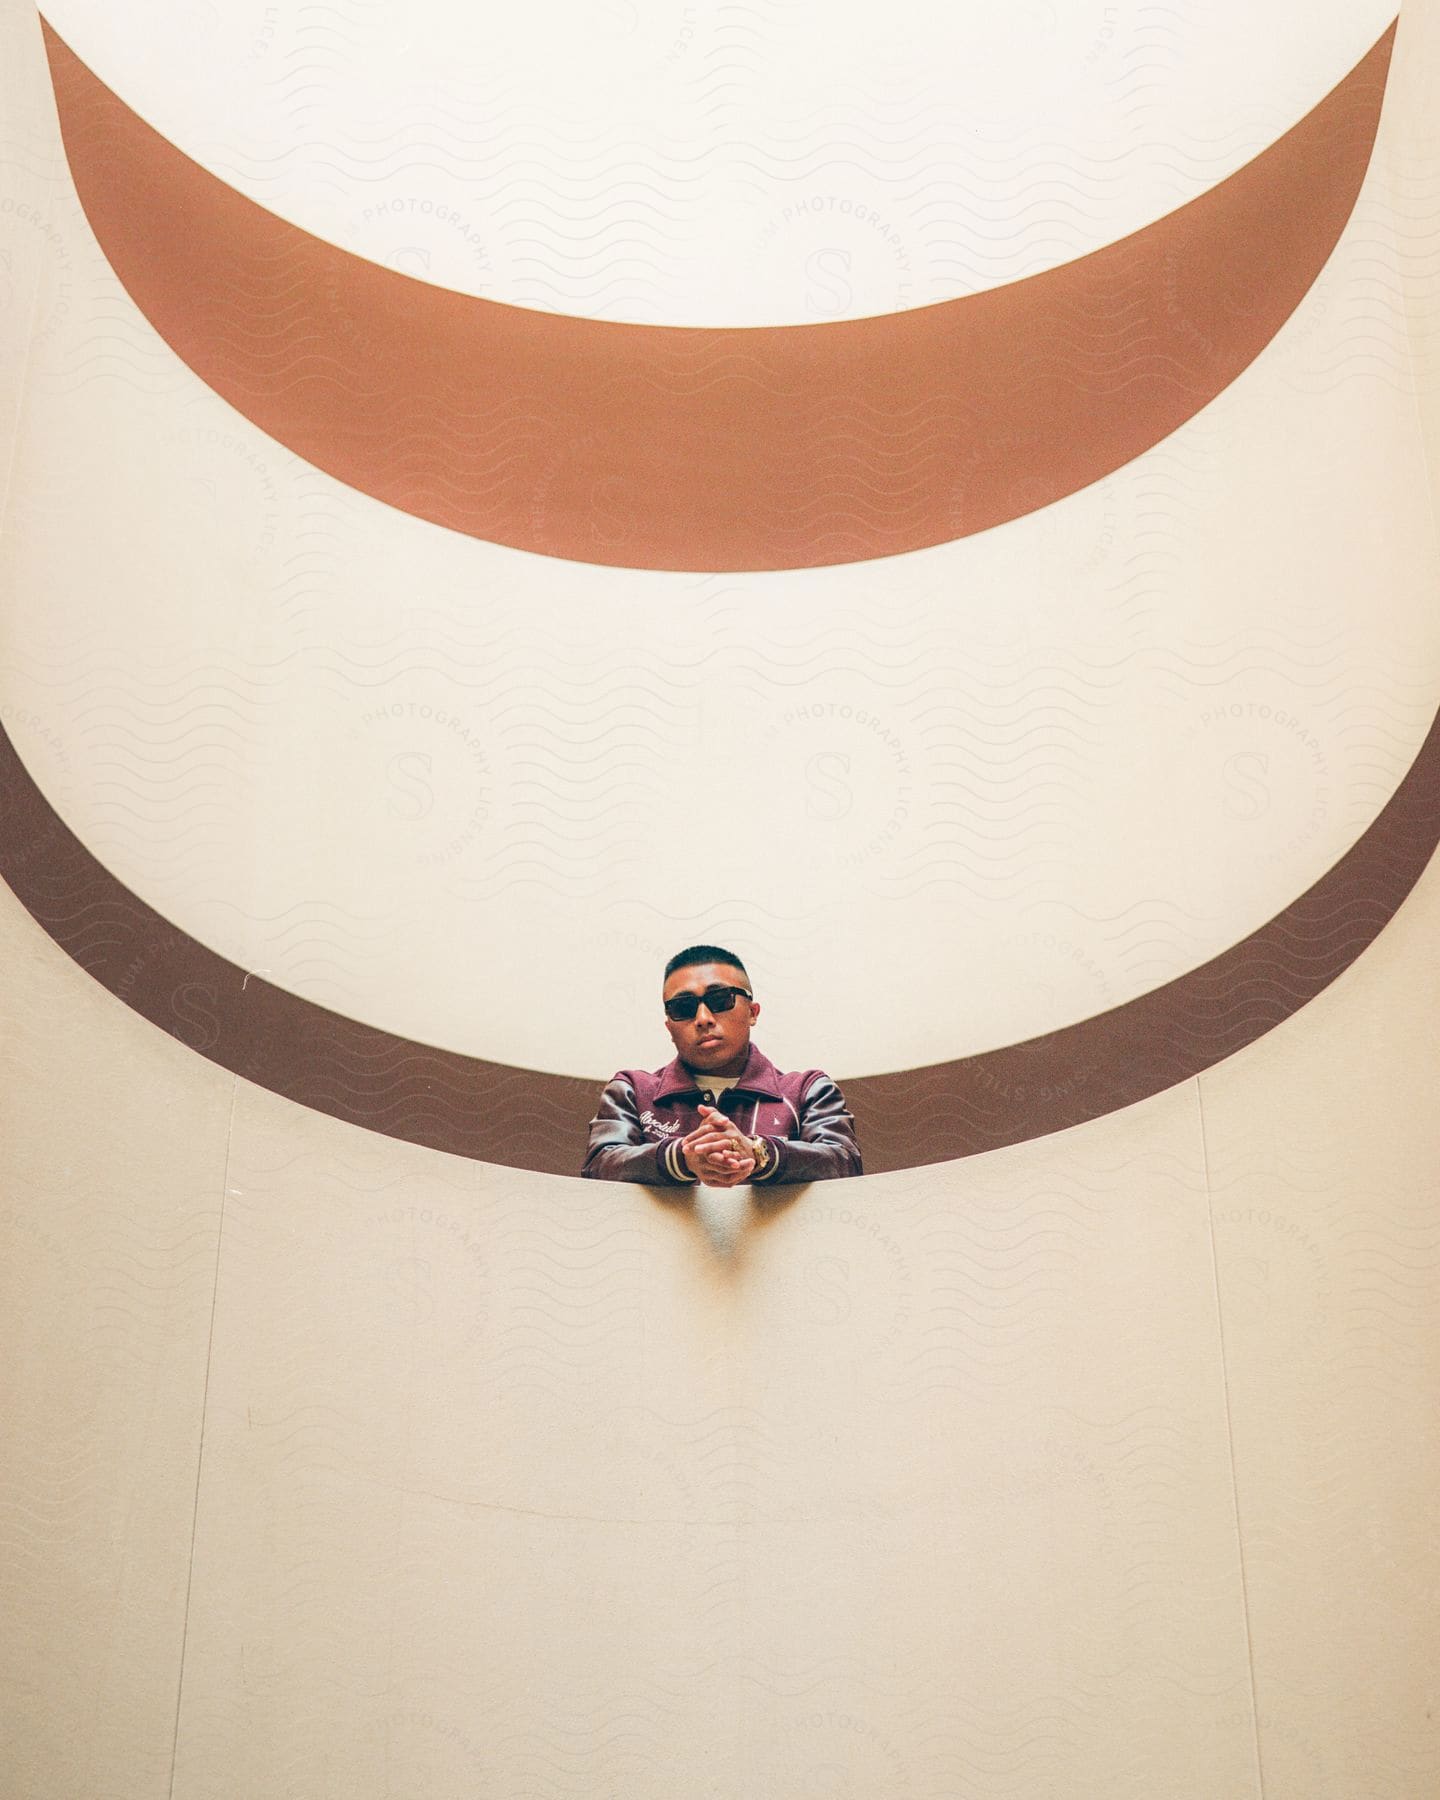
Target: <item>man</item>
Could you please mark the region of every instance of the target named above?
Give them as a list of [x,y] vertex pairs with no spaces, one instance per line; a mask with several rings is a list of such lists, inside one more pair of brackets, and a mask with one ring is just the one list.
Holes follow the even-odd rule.
[[836,1084],[820,1069],[781,1074],[749,1038],[759,1012],[746,971],[734,953],[715,945],[695,945],[676,954],[666,965],[662,989],[667,1031],[678,1054],[666,1067],[653,1071],[620,1069],[605,1087],[591,1129],[582,1176],[671,1186],[699,1182],[707,1187],[804,1182],[863,1173],[852,1117]]

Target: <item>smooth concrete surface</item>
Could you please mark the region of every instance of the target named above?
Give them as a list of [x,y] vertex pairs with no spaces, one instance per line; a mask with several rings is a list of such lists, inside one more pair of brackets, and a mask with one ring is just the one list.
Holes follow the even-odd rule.
[[910,1793],[1424,1796],[1436,1750],[1424,1676],[1435,1655],[1432,1413],[1435,1123],[1425,1104],[1440,979],[1428,950],[1440,921],[1434,870],[1374,949],[1302,1016],[1197,1083],[1075,1132],[943,1168],[811,1188],[717,1244],[694,1212],[639,1189],[502,1172],[392,1145],[225,1078],[97,991],[6,901],[6,1138],[7,1567],[17,1582],[5,1676],[15,1794],[169,1794],[183,1795]]
[[[70,959],[0,887],[0,1795],[5,1800],[1167,1800],[1432,1800],[1438,1788],[1436,1487],[1440,870],[1432,866],[1372,946],[1317,1000],[1200,1078],[1074,1130],[967,1160],[774,1195],[667,1196],[450,1158],[301,1109],[214,1066],[204,994],[177,991],[167,1036],[84,971],[115,922],[96,906]],[[1289,326],[1215,406],[1106,484],[933,555],[831,572],[694,581],[502,554],[362,501],[239,425],[155,337],[103,261],[67,182],[34,12],[0,0],[4,183],[0,196],[0,716],[37,781],[96,856],[183,927],[303,996],[435,1042],[572,1074],[667,1057],[652,994],[664,957],[688,941],[732,941],[765,972],[762,1045],[784,1067],[911,1068],[1081,1019],[1191,968],[1300,893],[1382,809],[1433,715],[1439,681],[1434,469],[1440,450],[1440,6],[1406,5],[1374,165],[1336,253]],[[584,144],[560,143],[523,19],[507,30],[507,89],[426,90],[366,0],[285,10],[145,2],[146,31],[100,0],[67,0],[57,19],[147,112],[252,189],[391,267],[535,304],[689,319],[718,301],[695,270],[735,269],[757,323],[808,317],[843,270],[851,312],[911,306],[1088,249],[1217,181],[1312,103],[1384,25],[1383,8],[1181,12],[933,7],[906,3],[938,30],[965,15],[1010,107],[1042,77],[1075,104],[999,121],[970,176],[915,177],[954,117],[934,106],[920,35],[884,64],[861,6],[834,7],[818,123],[764,85],[769,53],[808,68],[794,7],[722,8],[681,42],[641,6],[588,7],[589,55],[656,74],[649,122],[707,117],[706,186],[685,188],[688,144],[667,139],[647,191],[624,133],[602,139],[600,205]],[[889,237],[788,205],[835,192],[887,219],[908,260],[898,287]],[[598,233],[617,263],[524,263],[528,205],[551,249]],[[483,106],[497,119],[493,168],[450,128]],[[1265,43],[1225,102],[1236,36],[1259,28]],[[715,182],[759,246],[736,259]],[[854,70],[873,71],[887,104],[855,103]]]

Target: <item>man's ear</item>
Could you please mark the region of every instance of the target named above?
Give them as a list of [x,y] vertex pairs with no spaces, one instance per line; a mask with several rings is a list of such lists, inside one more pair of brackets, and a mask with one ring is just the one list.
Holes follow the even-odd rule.
[[751,1023],[758,1017],[760,1010],[760,1004],[758,1001],[750,1000],[751,1012]]

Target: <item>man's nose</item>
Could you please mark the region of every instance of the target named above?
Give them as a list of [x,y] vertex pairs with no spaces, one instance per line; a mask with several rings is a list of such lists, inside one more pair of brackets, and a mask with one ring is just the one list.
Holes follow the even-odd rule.
[[702,1001],[697,1005],[696,1020],[697,1026],[702,1024],[713,1025],[714,1017],[706,1003]]

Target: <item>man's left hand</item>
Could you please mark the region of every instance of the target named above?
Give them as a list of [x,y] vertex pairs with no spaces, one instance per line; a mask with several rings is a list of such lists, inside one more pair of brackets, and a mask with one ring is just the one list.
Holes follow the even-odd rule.
[[704,1186],[729,1187],[747,1182],[754,1169],[755,1159],[748,1143],[736,1124],[717,1108],[702,1104],[700,1110],[704,1122],[681,1141],[686,1160]]

